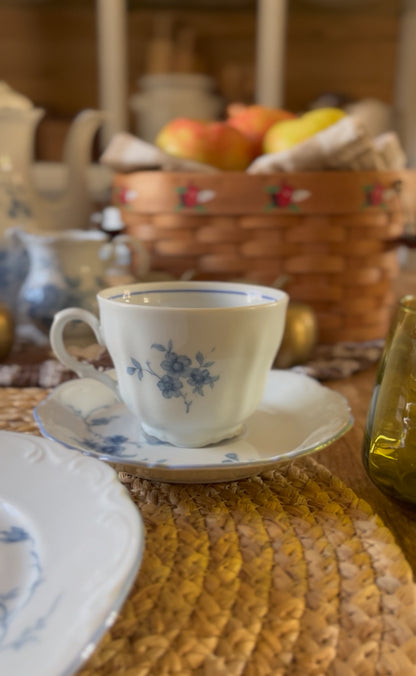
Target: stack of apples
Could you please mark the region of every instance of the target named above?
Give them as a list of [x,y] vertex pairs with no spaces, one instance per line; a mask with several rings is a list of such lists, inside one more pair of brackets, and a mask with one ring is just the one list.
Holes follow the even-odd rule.
[[333,124],[347,114],[339,108],[321,108],[310,111],[299,116],[287,110],[272,108],[260,105],[243,105],[235,104],[228,107],[226,120],[220,121],[208,122],[190,118],[176,118],[167,123],[158,133],[155,144],[165,152],[176,157],[196,161],[227,171],[244,171],[256,157],[263,154],[279,152],[290,148]]

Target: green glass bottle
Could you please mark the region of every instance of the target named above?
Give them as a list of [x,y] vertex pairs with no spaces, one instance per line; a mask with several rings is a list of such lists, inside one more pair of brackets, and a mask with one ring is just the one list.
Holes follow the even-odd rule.
[[416,296],[409,296],[402,297],[385,344],[367,417],[363,447],[363,462],[368,475],[381,490],[400,500],[416,504]]

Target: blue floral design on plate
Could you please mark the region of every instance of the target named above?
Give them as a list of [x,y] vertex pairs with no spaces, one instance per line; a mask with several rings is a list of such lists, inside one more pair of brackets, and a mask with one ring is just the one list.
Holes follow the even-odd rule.
[[[0,551],[3,546],[19,548],[22,557],[27,558],[28,570],[28,581],[21,586],[13,584],[10,588],[0,591],[0,652],[7,650],[19,650],[24,645],[29,642],[37,641],[39,632],[43,630],[49,617],[56,605],[57,599],[45,614],[35,619],[33,623],[23,628],[20,633],[9,641],[9,632],[14,619],[31,600],[40,584],[44,581],[41,561],[33,538],[23,527],[13,525],[6,529],[0,530]],[[3,557],[7,556],[5,551]]]
[[177,354],[173,348],[173,341],[169,340],[167,346],[156,342],[150,347],[164,354],[159,366],[163,373],[156,372],[148,360],[144,368],[136,358],[131,357],[131,363],[127,368],[127,373],[132,376],[136,376],[141,382],[146,372],[157,379],[157,385],[163,397],[167,399],[182,397],[188,414],[193,401],[193,395],[205,396],[204,388],[208,386],[212,389],[221,376],[212,375],[210,369],[215,365],[215,361],[208,361],[200,351],[196,353],[194,362],[189,356]]

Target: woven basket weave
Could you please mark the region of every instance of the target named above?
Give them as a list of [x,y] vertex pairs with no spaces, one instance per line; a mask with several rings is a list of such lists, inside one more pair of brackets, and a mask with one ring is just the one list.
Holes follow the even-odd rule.
[[179,276],[191,269],[197,279],[220,280],[240,279],[271,286],[279,278],[287,280],[285,287],[292,299],[310,304],[317,315],[320,342],[366,341],[385,337],[389,324],[394,296],[391,287],[399,271],[397,245],[412,211],[414,175],[412,171],[390,172],[314,172],[250,175],[243,173],[227,173],[205,174],[148,171],[115,175],[112,201],[121,208],[128,232],[146,244],[152,257],[152,267]]

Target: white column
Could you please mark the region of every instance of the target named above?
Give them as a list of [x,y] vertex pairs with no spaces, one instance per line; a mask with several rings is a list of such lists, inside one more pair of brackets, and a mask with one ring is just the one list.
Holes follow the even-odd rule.
[[98,71],[99,105],[100,109],[108,113],[109,119],[103,126],[101,134],[101,144],[104,148],[116,132],[127,130],[128,123],[127,110],[127,84],[128,80],[127,73],[127,9],[126,0],[97,0],[96,7],[98,58]]
[[284,76],[286,41],[286,30],[287,0],[258,0],[257,5],[256,48],[256,89],[255,93],[256,103],[271,107],[284,107]]
[[404,0],[402,4],[400,29],[398,41],[398,57],[396,73],[396,81],[394,109],[397,129],[411,167],[416,167],[416,0]]

